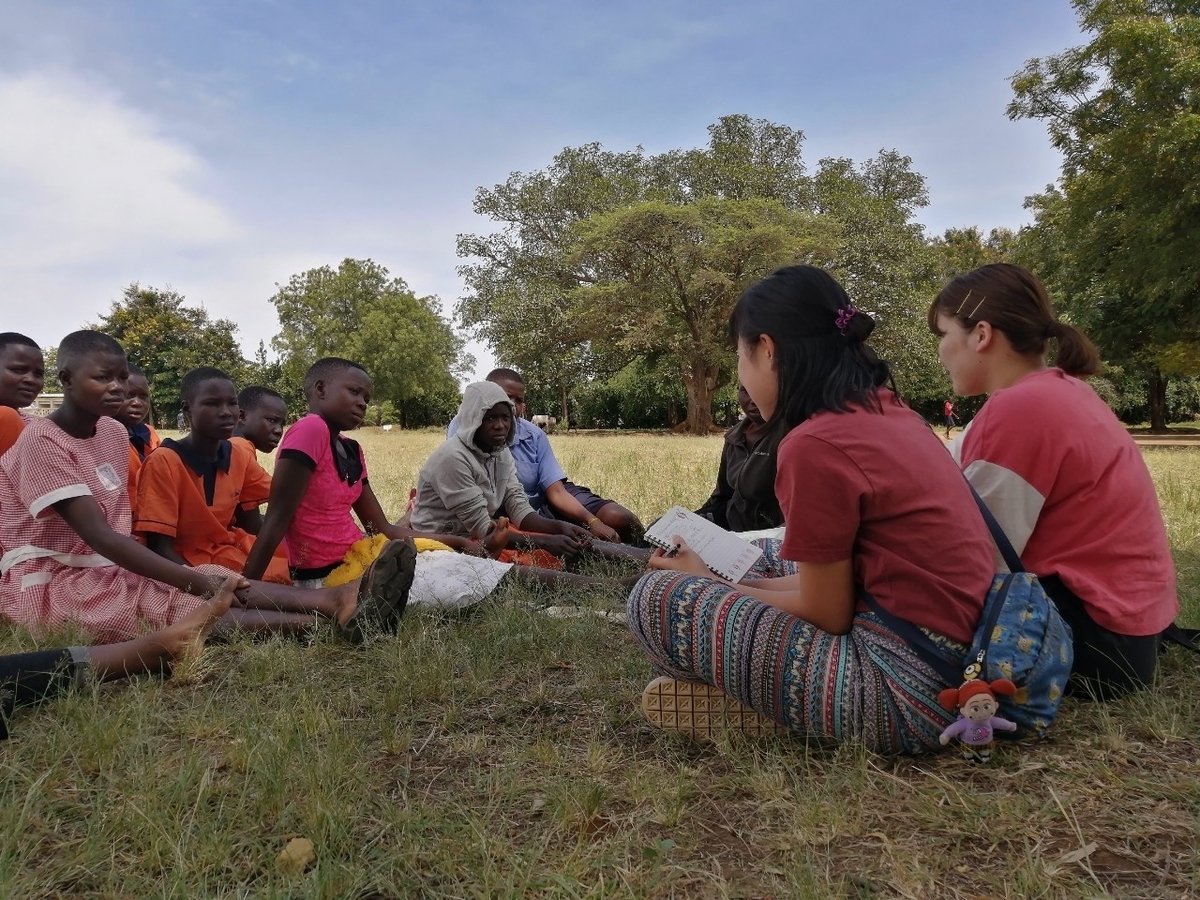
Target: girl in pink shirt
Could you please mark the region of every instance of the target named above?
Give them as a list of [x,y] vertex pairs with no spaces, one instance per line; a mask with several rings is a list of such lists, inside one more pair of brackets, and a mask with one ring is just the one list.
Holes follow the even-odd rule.
[[[928,313],[929,328],[940,337],[939,354],[960,396],[988,395],[988,399],[952,448],[967,477],[992,511],[1027,568],[1035,573],[1074,631],[1075,657],[1069,690],[1081,688],[1093,696],[1110,697],[1152,682],[1161,636],[1178,611],[1174,566],[1155,489],[1139,449],[1104,401],[1081,379],[1099,371],[1099,356],[1089,339],[1072,325],[1058,320],[1042,283],[1027,269],[1005,263],[986,266],[953,279],[936,297]],[[1052,368],[1045,364],[1049,340],[1058,343]]]

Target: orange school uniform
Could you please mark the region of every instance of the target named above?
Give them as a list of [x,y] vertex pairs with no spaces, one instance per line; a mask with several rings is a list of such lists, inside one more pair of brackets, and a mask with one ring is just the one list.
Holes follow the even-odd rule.
[[25,417],[18,411],[10,407],[0,407],[0,457],[15,443],[25,426]]
[[161,439],[156,430],[151,426],[147,424],[148,437],[144,440],[143,445],[140,449],[134,442],[134,436],[130,434],[128,489],[131,509],[136,517],[137,502],[137,487],[139,475],[145,459],[161,444]]
[[[161,534],[171,538],[175,551],[192,566],[211,563],[242,572],[255,537],[233,524],[238,509],[252,509],[267,501],[270,491],[270,476],[258,463],[253,452],[222,440],[216,463],[196,458],[185,445],[167,439],[144,463],[138,481],[138,501],[133,526],[135,532]],[[276,556],[269,565],[262,580],[286,584],[292,584],[286,561]]]

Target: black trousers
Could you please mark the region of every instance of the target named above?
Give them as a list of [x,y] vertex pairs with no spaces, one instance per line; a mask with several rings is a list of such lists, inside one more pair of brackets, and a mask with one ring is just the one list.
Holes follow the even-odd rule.
[[1066,694],[1078,697],[1102,699],[1111,699],[1147,686],[1153,681],[1162,640],[1162,635],[1132,636],[1115,633],[1097,624],[1087,613],[1083,601],[1066,587],[1057,576],[1038,577],[1048,595],[1053,599],[1060,613],[1072,628],[1074,640],[1074,663]]
[[79,651],[63,648],[50,650],[0,656],[0,740],[8,737],[8,719],[16,708],[35,704],[63,693],[79,682]]

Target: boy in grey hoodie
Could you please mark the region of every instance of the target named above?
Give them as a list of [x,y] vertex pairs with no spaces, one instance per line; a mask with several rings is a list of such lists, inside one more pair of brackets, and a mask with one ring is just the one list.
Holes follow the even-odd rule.
[[[493,553],[503,549],[542,549],[571,559],[590,544],[591,534],[577,525],[535,514],[520,483],[509,447],[515,433],[515,408],[500,385],[485,381],[467,385],[458,414],[459,430],[434,451],[420,471],[410,526],[420,532],[463,536],[485,543]],[[512,522],[522,533],[506,531],[507,520]]]

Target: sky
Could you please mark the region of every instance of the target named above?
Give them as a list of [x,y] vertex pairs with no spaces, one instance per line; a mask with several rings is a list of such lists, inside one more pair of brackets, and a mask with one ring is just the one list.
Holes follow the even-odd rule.
[[[927,181],[931,203],[918,216],[931,235],[958,226],[1017,227],[1029,220],[1022,201],[1056,179],[1060,163],[1040,122],[1008,120],[1009,79],[1030,57],[1051,55],[1084,42],[1068,0],[841,0],[742,0],[604,0],[363,0],[342,4],[272,0],[81,0],[0,0],[0,330],[22,331],[46,347],[105,313],[129,283],[172,288],[216,317],[233,319],[247,354],[278,331],[270,296],[293,275],[349,257],[374,259],[420,294],[438,296],[448,316],[462,293],[454,237],[494,229],[471,209],[475,190],[545,166],[562,147],[599,142],[612,151],[643,146],[649,153],[706,145],[706,127],[723,115],[741,113],[801,129],[810,170],[826,155],[865,160],[888,148],[907,155]],[[490,348],[472,341],[478,376],[494,364]]]

